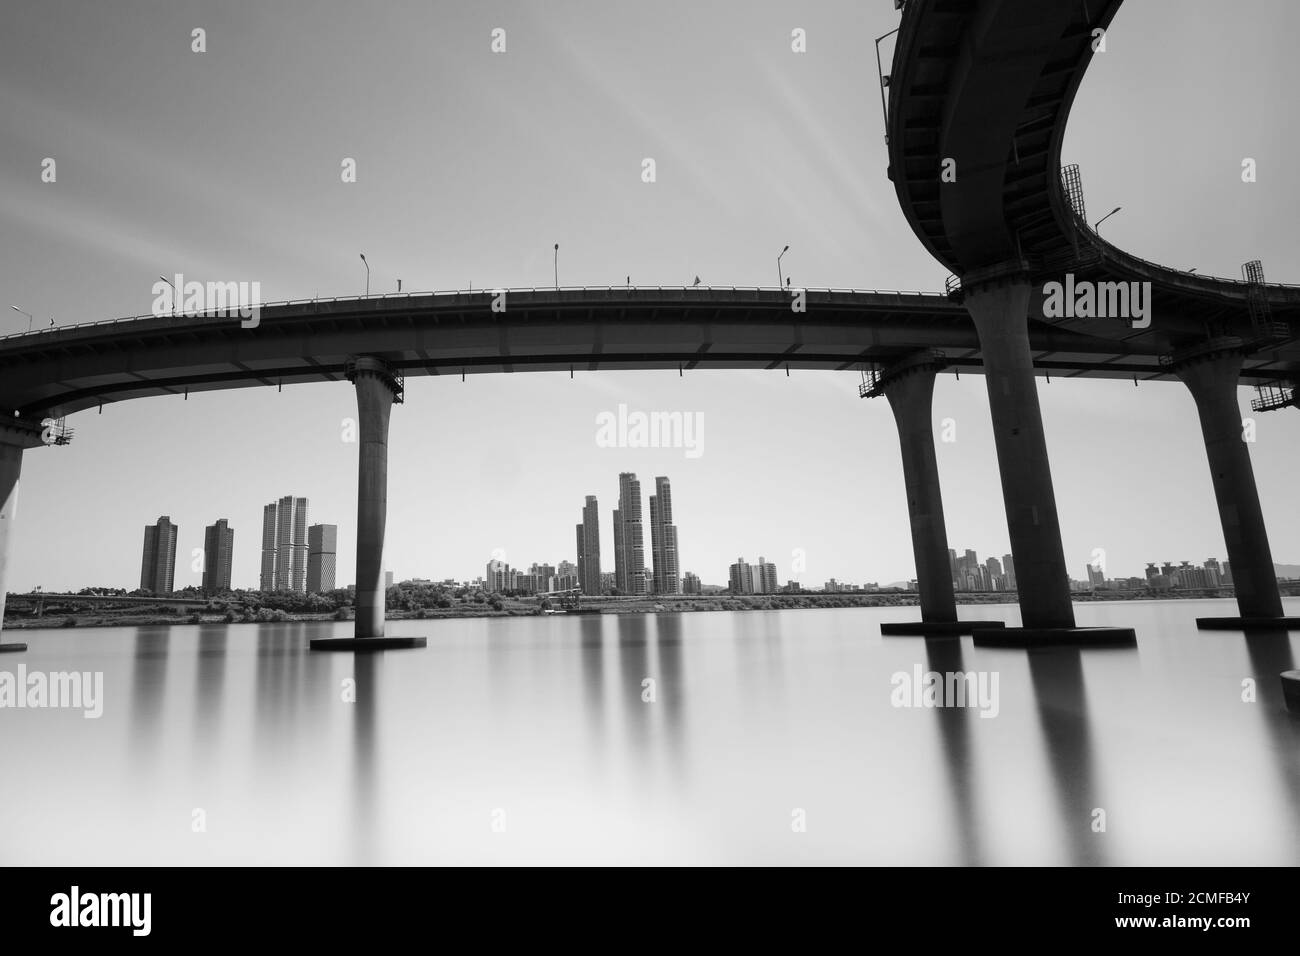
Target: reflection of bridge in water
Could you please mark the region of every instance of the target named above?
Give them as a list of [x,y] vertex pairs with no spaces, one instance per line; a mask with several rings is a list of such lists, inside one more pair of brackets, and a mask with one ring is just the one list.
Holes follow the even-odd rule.
[[[1203,623],[1242,627],[1296,624],[1284,616],[1236,394],[1240,382],[1261,386],[1260,411],[1292,405],[1300,369],[1300,287],[1265,284],[1259,262],[1248,263],[1240,280],[1189,274],[1137,258],[1103,241],[1087,223],[1077,169],[1061,170],[1061,145],[1071,105],[1091,59],[1093,31],[1108,27],[1122,0],[989,0],[957,5],[915,0],[904,6],[890,72],[886,121],[891,180],[915,236],[954,275],[944,295],[872,291],[620,287],[440,293],[264,304],[254,327],[214,314],[148,316],[32,332],[0,339],[0,407],[15,413],[0,426],[0,518],[12,519],[24,449],[41,446],[42,421],[121,400],[216,389],[350,381],[357,394],[359,434],[356,600],[355,647],[386,647],[381,563],[386,521],[388,423],[392,405],[403,401],[405,376],[544,371],[762,369],[870,372],[864,396],[887,395],[898,424],[923,623],[929,631],[958,628],[931,423],[933,380],[943,370],[976,372],[986,377],[1023,628],[984,633],[976,640],[1020,643],[1132,641],[1131,629],[1076,629],[1035,376],[1184,382],[1198,410],[1241,617]],[[1150,283],[1149,321],[1061,316],[1043,304],[1055,282],[1074,288]],[[10,519],[0,522],[0,595],[3,591]]]

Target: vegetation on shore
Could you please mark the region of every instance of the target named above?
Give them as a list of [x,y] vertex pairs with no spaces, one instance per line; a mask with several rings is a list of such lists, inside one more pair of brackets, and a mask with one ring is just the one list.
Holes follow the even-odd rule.
[[[119,589],[85,589],[80,593],[137,600],[86,605],[49,595],[42,616],[33,616],[30,609],[8,604],[4,621],[4,629],[155,625],[352,620],[355,613],[352,593],[342,589],[323,594],[241,591],[208,597],[193,587],[167,596],[173,603],[149,604],[143,591],[129,594]],[[915,592],[887,591],[883,592],[783,593],[768,595],[712,594],[632,597],[612,595],[582,598],[581,614],[769,610],[862,607],[904,607],[918,604]],[[405,583],[388,588],[386,617],[390,620],[529,616],[564,610],[550,598],[509,593],[505,594],[430,584]],[[1105,591],[1075,593],[1074,601],[1109,601],[1227,597],[1232,594],[1194,591]],[[1015,592],[964,592],[957,595],[958,604],[1015,604]],[[1300,588],[1283,586],[1284,593],[1295,593]]]

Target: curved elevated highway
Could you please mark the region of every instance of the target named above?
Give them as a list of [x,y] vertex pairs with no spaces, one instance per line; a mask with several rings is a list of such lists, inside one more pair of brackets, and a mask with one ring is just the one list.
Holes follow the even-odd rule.
[[[891,177],[902,209],[918,240],[960,280],[960,296],[976,324],[989,395],[1024,623],[1030,640],[1071,635],[1074,620],[1033,370],[1051,360],[1030,342],[1029,327],[1042,322],[1114,341],[1130,354],[1159,355],[1162,378],[1179,378],[1189,387],[1198,406],[1242,620],[1217,621],[1232,626],[1285,623],[1236,396],[1240,381],[1292,383],[1300,371],[1300,287],[1265,284],[1257,268],[1243,282],[1185,273],[1137,258],[1103,241],[1087,226],[1081,191],[1065,185],[1059,156],[1071,105],[1093,56],[1094,41],[1108,29],[1123,0],[909,0],[904,7],[888,82],[887,129]],[[1059,306],[1061,289],[1089,288],[1089,295],[1139,292],[1150,282],[1145,317],[1124,310],[1106,317],[1066,318]],[[926,506],[943,523],[936,482],[921,474],[908,484],[934,485]],[[927,555],[914,535],[919,566],[947,564],[931,544]]]

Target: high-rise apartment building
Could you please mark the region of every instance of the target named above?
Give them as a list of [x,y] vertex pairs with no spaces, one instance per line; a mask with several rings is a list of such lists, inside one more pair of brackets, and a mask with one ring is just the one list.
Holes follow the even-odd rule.
[[264,506],[262,545],[259,584],[259,589],[264,592],[275,591],[277,509],[277,505],[274,502]]
[[162,516],[155,525],[145,526],[144,535],[141,580],[140,588],[155,594],[166,594],[173,591],[176,548],[178,529],[170,520],[169,516]]
[[634,473],[621,473],[619,477],[620,486],[619,507],[614,514],[615,562],[616,585],[621,594],[646,594],[644,542],[640,483]]
[[305,592],[308,554],[307,525],[308,502],[306,498],[287,496],[264,507],[263,535],[260,586],[262,590]]
[[509,565],[502,560],[493,558],[487,562],[485,576],[485,590],[498,593],[514,589],[514,576]]
[[202,582],[202,589],[209,594],[225,592],[231,589],[233,545],[233,529],[229,528],[228,519],[219,519],[215,524],[205,528],[204,559]]
[[593,496],[586,496],[583,512],[583,521],[576,526],[577,544],[577,574],[580,587],[584,593],[594,595],[602,594],[601,581],[601,558],[597,498]]
[[732,594],[746,594],[753,593],[753,577],[751,567],[743,558],[738,557],[737,562],[731,565],[729,569],[729,589]]
[[655,479],[657,492],[649,498],[651,529],[653,573],[653,592],[657,594],[681,594],[681,586],[678,561],[677,530],[672,521],[672,502],[670,480],[666,477],[660,476]]
[[702,594],[702,589],[701,581],[698,576],[692,572],[686,571],[683,577],[683,594]]
[[306,589],[308,593],[322,594],[336,589],[337,549],[337,526],[318,524],[308,527],[308,550],[306,580]]

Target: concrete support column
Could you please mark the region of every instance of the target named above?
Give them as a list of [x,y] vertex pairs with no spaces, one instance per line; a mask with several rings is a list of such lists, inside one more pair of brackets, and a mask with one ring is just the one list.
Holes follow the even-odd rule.
[[358,490],[355,616],[355,638],[383,638],[385,623],[385,590],[382,567],[386,526],[387,496],[387,445],[391,408],[399,389],[395,373],[387,364],[373,357],[364,356],[353,360],[348,373],[355,386],[358,405]]
[[1236,392],[1243,359],[1240,339],[1226,338],[1213,341],[1189,355],[1175,358],[1172,368],[1191,393],[1197,407],[1239,609],[1243,618],[1278,618],[1284,614],[1247,443],[1243,439],[1243,422]]
[[6,600],[8,581],[7,572],[18,494],[23,452],[21,447],[0,442],[0,631],[3,627],[3,616]]
[[978,286],[965,294],[965,305],[973,318],[980,342],[1023,624],[1027,629],[1074,628],[1075,621],[1028,334],[1028,321],[1031,287],[1028,281],[1013,278]]
[[922,619],[923,623],[949,623],[957,621],[943,507],[932,428],[932,398],[936,372],[943,367],[942,359],[929,353],[924,353],[886,370],[881,386],[889,401],[898,429]]
[[[25,449],[41,445],[39,424],[17,420],[11,420],[0,424],[0,630],[3,630],[3,617],[9,583],[8,576],[9,557],[16,513],[23,455]],[[25,650],[26,644],[0,644],[0,650]]]

